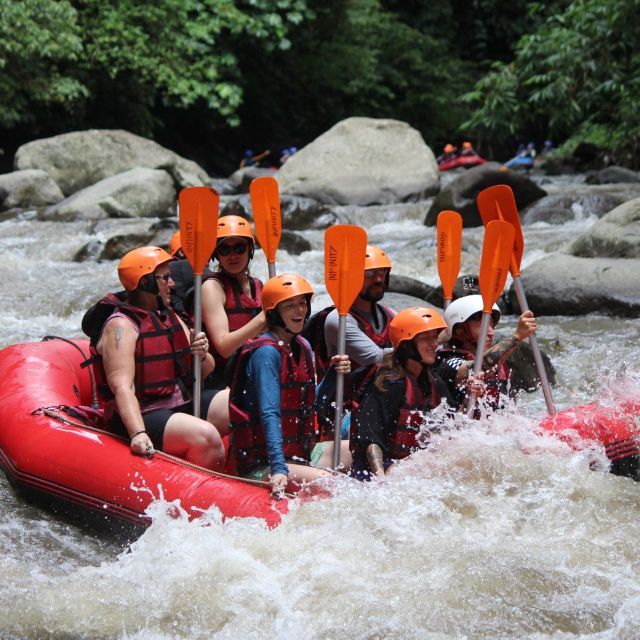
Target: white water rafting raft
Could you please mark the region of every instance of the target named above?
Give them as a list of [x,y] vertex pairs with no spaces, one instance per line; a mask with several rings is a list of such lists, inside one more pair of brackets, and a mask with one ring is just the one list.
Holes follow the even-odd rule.
[[[51,509],[87,522],[96,522],[114,528],[142,529],[151,522],[145,511],[156,496],[177,504],[193,519],[215,505],[224,518],[250,517],[262,519],[269,527],[276,526],[289,508],[288,500],[273,500],[267,487],[203,469],[160,452],[151,459],[131,455],[128,441],[92,426],[66,411],[64,407],[91,404],[93,392],[89,368],[80,368],[88,352],[88,343],[83,340],[70,341],[52,339],[7,347],[0,351],[0,377],[3,381],[0,397],[0,465],[10,482],[21,494]],[[595,402],[566,410],[539,422],[541,431],[550,432],[577,448],[598,444],[604,447],[613,473],[640,480],[640,397],[627,397],[612,404]]]

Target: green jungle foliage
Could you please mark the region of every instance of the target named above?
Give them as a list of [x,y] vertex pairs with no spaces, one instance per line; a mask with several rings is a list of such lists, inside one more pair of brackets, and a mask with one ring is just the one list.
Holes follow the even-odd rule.
[[471,138],[486,156],[508,152],[516,141],[554,137],[558,142],[603,141],[635,158],[640,138],[639,0],[557,0],[545,3],[487,0],[137,0],[0,0],[0,147],[12,152],[22,142],[46,135],[92,127],[123,128],[153,138],[201,162],[208,170],[224,172],[234,167],[244,147],[272,148],[277,159],[278,146],[303,145],[343,118],[355,115],[405,120],[418,129],[436,152],[446,142]]

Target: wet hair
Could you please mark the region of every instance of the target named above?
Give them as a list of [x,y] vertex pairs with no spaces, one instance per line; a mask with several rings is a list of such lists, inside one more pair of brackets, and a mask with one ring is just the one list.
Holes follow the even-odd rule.
[[376,373],[374,384],[375,388],[381,392],[387,392],[387,382],[395,381],[404,378],[410,373],[407,367],[408,360],[413,358],[415,347],[412,341],[402,341],[395,350],[384,355]]

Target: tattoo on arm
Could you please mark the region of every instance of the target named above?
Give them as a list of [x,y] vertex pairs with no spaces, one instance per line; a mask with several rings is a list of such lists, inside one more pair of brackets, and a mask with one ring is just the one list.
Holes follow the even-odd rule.
[[124,332],[124,329],[121,327],[117,327],[114,331],[115,345],[117,351],[119,348],[121,339]]
[[383,454],[382,450],[380,446],[376,444],[370,444],[367,448],[366,453],[368,462],[371,469],[373,473],[377,475],[384,474]]
[[489,368],[495,366],[510,356],[516,349],[521,342],[513,335],[492,346],[486,353],[483,358],[483,366]]

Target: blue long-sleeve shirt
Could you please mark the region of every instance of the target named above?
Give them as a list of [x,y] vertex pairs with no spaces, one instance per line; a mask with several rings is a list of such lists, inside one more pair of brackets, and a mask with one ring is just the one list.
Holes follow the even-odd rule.
[[[280,384],[281,352],[275,347],[270,345],[262,345],[254,350],[249,356],[245,370],[245,378],[244,387],[246,391],[243,404],[245,409],[251,414],[258,415],[264,430],[264,435],[272,474],[288,474],[288,468],[283,454],[282,443],[281,409],[280,400],[281,391]],[[325,377],[328,381],[336,375],[333,366]],[[262,335],[267,335],[277,340],[270,332]]]

